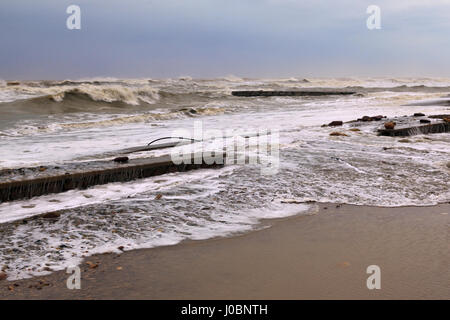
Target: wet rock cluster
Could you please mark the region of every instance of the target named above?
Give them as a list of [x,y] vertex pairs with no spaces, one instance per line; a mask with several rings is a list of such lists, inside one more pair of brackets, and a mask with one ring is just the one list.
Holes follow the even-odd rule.
[[367,122],[376,121],[380,121],[384,118],[386,118],[387,117],[382,115],[379,115],[375,116],[363,116],[363,117],[356,120],[357,121]]
[[[387,117],[382,115],[381,115],[378,115],[374,116],[364,116],[355,120],[349,121],[349,123],[358,122],[365,122],[380,121],[385,118]],[[341,126],[345,123],[344,122],[339,120],[334,120],[336,121],[333,121],[328,124],[323,125],[323,127],[332,127]]]
[[[358,126],[366,122],[380,121],[386,119],[381,128],[378,128],[378,135],[395,136],[408,136],[418,134],[424,134],[437,133],[450,132],[450,115],[446,114],[442,115],[433,115],[427,116],[423,113],[418,112],[410,116],[406,115],[402,117],[395,117],[391,119],[387,119],[387,117],[382,115],[372,116],[364,116],[358,119],[346,122],[347,123],[358,123],[357,126]],[[335,120],[327,124],[322,125],[322,127],[334,127],[343,126],[344,122],[339,120]],[[333,132],[329,136],[347,136],[345,133]],[[437,119],[434,121],[431,119]]]

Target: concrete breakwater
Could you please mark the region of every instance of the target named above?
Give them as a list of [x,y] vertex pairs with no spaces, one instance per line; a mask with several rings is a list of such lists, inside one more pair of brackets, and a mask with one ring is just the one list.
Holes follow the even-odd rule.
[[[26,172],[34,172],[32,171],[23,169],[9,170],[3,170],[0,176],[2,182],[0,182],[0,203],[3,202],[30,198],[47,194],[62,192],[75,189],[85,189],[92,186],[116,182],[123,182],[155,176],[173,172],[178,172],[204,168],[215,168],[222,167],[224,164],[217,163],[192,155],[192,161],[188,164],[174,164],[169,156],[164,156],[155,158],[139,159],[118,162],[110,161],[95,161],[91,163],[84,163],[83,166],[67,172],[68,168],[62,168],[40,170],[36,170],[36,174],[26,176]],[[222,158],[226,158],[224,154]],[[21,175],[17,175],[18,171]]]
[[446,133],[450,132],[450,123],[448,119],[450,119],[450,115],[446,114],[438,115],[431,115],[427,116],[422,113],[415,113],[412,117],[408,117],[405,119],[399,118],[399,125],[400,126],[396,127],[397,119],[390,120],[394,123],[393,128],[384,128],[378,130],[378,134],[384,136],[409,136],[421,134]]
[[279,91],[267,90],[269,91],[261,90],[256,91],[232,91],[232,96],[249,97],[255,97],[260,96],[264,97],[277,96],[316,96],[339,95],[351,95],[357,92],[351,91],[330,91],[326,90],[316,91],[303,91],[299,90],[293,91]]
[[[381,115],[373,116],[364,116],[358,119],[345,122],[351,125],[353,129],[359,131],[358,126],[369,125],[374,122],[383,122],[383,127],[381,128],[378,126],[374,128],[378,135],[385,136],[409,136],[423,134],[446,133],[450,132],[450,115],[446,114],[436,115],[431,115],[427,116],[422,113],[415,113],[414,115],[408,116],[389,118]],[[344,125],[344,122],[340,120],[336,120],[326,124],[322,125],[322,127],[340,127]],[[337,132],[334,132],[330,135],[337,136],[345,136],[345,134]]]
[[450,132],[450,123],[446,122],[440,122],[438,123],[434,123],[422,125],[390,129],[379,129],[377,134],[384,136],[409,136],[421,134],[444,133]]

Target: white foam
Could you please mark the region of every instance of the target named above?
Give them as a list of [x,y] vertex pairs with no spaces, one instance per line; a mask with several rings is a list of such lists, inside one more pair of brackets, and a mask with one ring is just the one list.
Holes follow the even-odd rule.
[[[44,267],[49,267],[53,270],[61,270],[81,263],[83,257],[99,253],[112,252],[119,253],[123,250],[128,250],[178,244],[182,240],[200,240],[233,235],[254,229],[262,219],[286,217],[291,215],[313,213],[311,206],[303,204],[287,204],[277,200],[259,209],[253,208],[242,212],[233,210],[226,211],[211,207],[195,214],[186,208],[164,213],[165,207],[199,203],[208,204],[213,206],[220,203],[209,203],[212,196],[218,196],[221,189],[219,176],[223,178],[232,174],[235,168],[229,167],[213,172],[206,170],[191,173],[189,180],[188,174],[159,177],[165,181],[159,189],[153,188],[157,181],[152,181],[151,193],[160,192],[164,194],[161,200],[153,200],[143,194],[148,191],[149,181],[137,182],[132,183],[142,192],[133,197],[130,192],[122,191],[122,196],[130,193],[131,197],[123,198],[117,205],[126,208],[139,208],[140,204],[149,204],[156,209],[161,202],[162,213],[141,211],[110,213],[114,208],[104,213],[95,214],[89,210],[79,210],[73,216],[64,213],[58,221],[51,222],[32,220],[25,225],[18,226],[12,234],[0,241],[9,248],[19,250],[14,254],[16,259],[8,259],[0,249],[0,261],[8,266],[7,272],[10,280],[39,275],[48,274]],[[201,190],[190,197],[174,197],[169,194],[176,189],[181,191],[186,190],[189,181],[189,186],[198,189],[206,182]],[[130,184],[120,184],[121,189],[129,189]],[[109,186],[109,193],[114,192],[113,187]],[[112,232],[116,228],[120,232]],[[45,197],[38,199],[44,201]]]
[[[226,167],[226,168],[214,170],[204,170],[192,171],[181,174],[177,173],[167,174],[162,177],[152,177],[136,181],[124,183],[111,183],[104,185],[95,186],[85,190],[72,190],[57,194],[46,195],[26,200],[22,200],[0,203],[0,223],[10,222],[50,212],[65,210],[100,203],[122,199],[142,193],[149,190],[162,191],[180,184],[186,184],[195,181],[208,179],[222,175],[230,174],[234,168],[232,167]],[[213,184],[209,186],[209,193],[213,193],[215,189]],[[195,197],[183,197],[187,199],[195,199]],[[205,196],[200,194],[198,197]],[[177,197],[172,198],[177,200]]]

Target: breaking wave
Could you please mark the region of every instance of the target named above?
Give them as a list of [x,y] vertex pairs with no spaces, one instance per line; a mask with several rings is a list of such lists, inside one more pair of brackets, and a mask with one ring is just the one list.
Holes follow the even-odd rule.
[[144,113],[138,113],[130,115],[120,114],[115,114],[107,116],[100,116],[98,119],[88,115],[82,115],[87,119],[77,119],[60,122],[52,122],[46,125],[32,122],[28,122],[0,132],[0,136],[17,137],[27,135],[32,135],[38,133],[46,133],[57,132],[61,130],[68,131],[80,129],[84,129],[117,126],[130,124],[147,123],[153,123],[166,120],[181,119],[193,117],[219,115],[227,112],[227,108],[218,106],[210,107],[209,106],[194,108],[185,108],[170,110],[155,110]]
[[93,112],[110,108],[121,108],[152,105],[159,100],[159,95],[157,90],[149,86],[131,87],[116,85],[101,86],[89,84],[83,84],[76,87],[67,86],[57,87],[36,88],[28,86],[22,86],[15,88],[16,92],[26,98],[0,104],[0,112],[27,112],[40,114],[53,113],[84,112]]
[[138,105],[142,103],[152,104],[159,99],[157,91],[149,86],[137,88],[129,88],[121,86],[103,86],[81,85],[80,87],[68,89],[57,93],[46,96],[56,102],[63,102],[67,96],[67,98],[87,97],[96,102],[106,102],[110,103],[115,102],[122,102],[131,105]]
[[[60,124],[60,128],[88,128],[95,127],[119,125],[131,123],[150,122],[167,120],[179,118],[192,117],[196,115],[212,115],[224,113],[226,110],[225,108],[215,107],[208,108],[207,106],[203,108],[193,108],[189,109],[185,108],[178,110],[163,112],[155,112],[125,116],[121,116],[113,118],[96,121],[69,123]],[[50,131],[55,129],[51,127],[45,128],[40,127],[39,130],[44,132],[47,128]]]

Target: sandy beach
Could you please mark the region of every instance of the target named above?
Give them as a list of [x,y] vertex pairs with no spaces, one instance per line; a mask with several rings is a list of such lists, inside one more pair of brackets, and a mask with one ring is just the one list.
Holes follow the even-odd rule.
[[[264,221],[263,229],[229,238],[219,238],[201,241],[185,241],[177,245],[125,252],[121,254],[103,254],[87,258],[81,266],[81,290],[68,290],[65,283],[69,275],[62,271],[47,276],[17,281],[0,281],[0,299],[450,299],[450,255],[448,251],[450,218],[450,204],[425,207],[384,208],[361,206],[326,204],[317,204],[317,211],[310,215]],[[368,290],[366,267],[377,264],[381,270],[381,290]]]

